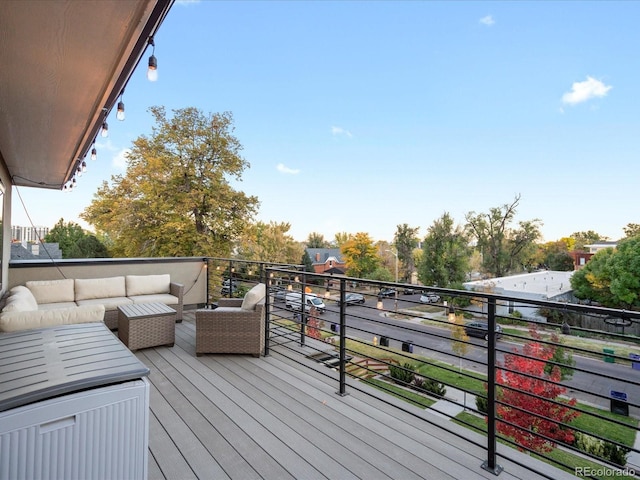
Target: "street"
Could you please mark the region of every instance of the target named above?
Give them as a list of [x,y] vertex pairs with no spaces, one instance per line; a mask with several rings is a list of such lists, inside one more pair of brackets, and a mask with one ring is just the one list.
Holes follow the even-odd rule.
[[[383,336],[389,338],[389,347],[401,351],[402,342],[413,344],[413,353],[418,355],[459,366],[460,359],[452,351],[451,331],[447,328],[421,324],[420,318],[404,319],[394,317],[393,312],[395,299],[384,299],[384,310],[376,310],[374,301],[369,299],[366,305],[353,305],[346,307],[347,336],[373,342],[374,335],[377,341]],[[574,354],[575,365],[572,378],[563,382],[567,389],[566,395],[577,399],[582,402],[610,409],[610,391],[623,392],[627,394],[628,402],[637,404],[640,397],[640,387],[627,383],[640,381],[640,371],[618,363],[609,363],[601,360]],[[462,368],[486,374],[486,340],[470,337],[469,342],[473,345],[461,362]],[[509,341],[506,336],[497,342],[497,361],[502,364],[505,353],[519,350],[521,343]],[[327,303],[327,311],[320,318],[327,322],[339,323],[339,305],[330,299]],[[416,306],[416,295],[398,299],[398,310]],[[630,406],[630,414],[636,416],[640,415],[640,408]]]

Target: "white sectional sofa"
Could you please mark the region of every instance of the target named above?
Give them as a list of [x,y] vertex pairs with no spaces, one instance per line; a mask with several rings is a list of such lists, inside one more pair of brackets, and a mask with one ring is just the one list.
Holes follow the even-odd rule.
[[117,308],[121,305],[137,303],[160,302],[170,306],[176,310],[178,322],[182,320],[183,306],[183,285],[170,281],[170,274],[159,275],[131,275],[101,278],[48,280],[42,281],[28,281],[25,286],[17,286],[11,289],[0,314],[0,332],[6,332],[66,324],[103,321],[111,329],[117,329],[118,312]]

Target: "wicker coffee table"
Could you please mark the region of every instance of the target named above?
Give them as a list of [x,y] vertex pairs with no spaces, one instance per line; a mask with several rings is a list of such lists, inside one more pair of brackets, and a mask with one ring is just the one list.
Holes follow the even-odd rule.
[[160,302],[146,303],[118,306],[118,335],[121,341],[132,351],[139,349],[165,345],[173,347],[175,340],[175,323],[177,314],[174,309]]

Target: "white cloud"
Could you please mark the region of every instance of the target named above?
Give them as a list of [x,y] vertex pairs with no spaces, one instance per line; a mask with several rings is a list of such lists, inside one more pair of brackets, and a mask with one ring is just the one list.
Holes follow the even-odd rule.
[[127,159],[128,154],[132,151],[128,148],[126,148],[121,150],[113,157],[112,162],[112,166],[125,172],[128,164]]
[[276,167],[279,172],[286,174],[290,174],[295,175],[301,172],[299,169],[294,169],[287,167],[284,164],[280,163]]
[[495,20],[493,19],[492,15],[486,15],[479,20],[479,22],[487,26],[491,26],[495,24]]
[[342,136],[342,135],[346,136],[350,138],[352,137],[352,133],[349,131],[342,128],[342,127],[333,126],[332,125],[331,130],[332,135],[337,136]]
[[614,87],[605,85],[604,83],[589,76],[587,76],[587,80],[580,82],[575,82],[572,84],[571,91],[566,93],[562,97],[562,101],[564,104],[575,105],[589,100],[595,98],[601,98],[607,95],[607,93]]

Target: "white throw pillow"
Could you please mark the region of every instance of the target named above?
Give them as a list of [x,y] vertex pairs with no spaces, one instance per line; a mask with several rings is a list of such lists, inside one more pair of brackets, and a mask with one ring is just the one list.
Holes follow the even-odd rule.
[[252,289],[248,291],[243,300],[241,307],[242,310],[254,310],[257,303],[264,299],[266,294],[266,287],[264,283],[260,283],[255,285]]

